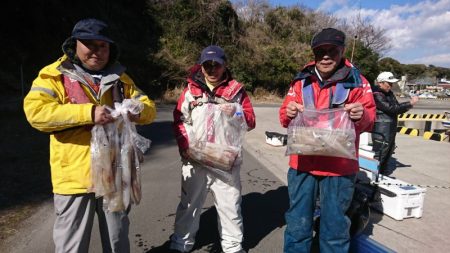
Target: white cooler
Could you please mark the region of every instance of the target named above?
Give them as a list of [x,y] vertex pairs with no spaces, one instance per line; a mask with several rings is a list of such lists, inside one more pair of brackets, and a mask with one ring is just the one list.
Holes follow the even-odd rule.
[[[426,188],[417,187],[400,180],[387,177],[380,174],[378,179],[381,202],[374,202],[371,206],[377,210],[391,217],[396,220],[401,220],[412,217],[418,218],[422,217],[424,199],[426,191]],[[359,151],[359,165],[362,170],[373,185],[375,182],[379,164],[378,160],[374,159],[374,153],[371,146],[369,146],[369,133],[364,133],[360,135],[361,141]],[[365,176],[360,173],[358,177]]]
[[[380,175],[379,178],[379,186],[381,202],[374,202],[371,206],[377,210],[391,217],[396,220],[402,220],[405,218],[412,218],[410,217],[418,218],[422,217],[424,200],[426,189],[421,187],[413,186],[406,182]],[[370,179],[374,178],[371,171],[363,169],[360,171],[366,173],[367,177]],[[374,183],[373,179],[371,183]]]

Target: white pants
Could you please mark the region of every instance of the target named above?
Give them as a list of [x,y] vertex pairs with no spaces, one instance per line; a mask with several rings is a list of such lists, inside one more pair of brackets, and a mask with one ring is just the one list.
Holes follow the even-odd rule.
[[191,164],[185,161],[182,167],[182,181],[181,200],[177,208],[174,233],[171,237],[171,249],[176,249],[184,252],[188,252],[193,248],[195,241],[195,237],[199,227],[201,211],[209,190],[213,192],[214,202],[218,215],[219,232],[221,239],[222,252],[229,253],[239,252],[242,248],[243,234],[243,221],[241,213],[241,195],[240,166],[234,167],[232,171],[232,180],[227,183],[217,178],[207,169],[197,164]]
[[97,213],[99,225],[102,247],[104,253],[114,252],[115,253],[126,253],[130,252],[130,245],[128,236],[129,228],[128,210],[121,212],[103,212],[103,198],[96,199],[93,193],[88,194],[64,195],[54,194],[54,204],[56,215],[56,219],[54,224],[53,237],[55,245],[55,253],[87,253],[89,250],[89,246],[95,213]]

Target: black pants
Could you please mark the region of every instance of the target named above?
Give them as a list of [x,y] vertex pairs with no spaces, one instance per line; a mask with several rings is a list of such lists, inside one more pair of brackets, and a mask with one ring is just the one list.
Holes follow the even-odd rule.
[[380,164],[379,165],[379,172],[384,175],[388,175],[392,173],[395,168],[390,168],[388,167],[389,161],[395,149],[395,140],[396,132],[392,132],[394,133],[385,134],[385,138],[379,135],[372,134],[373,152],[374,150],[375,154],[374,158],[378,160],[379,160]]

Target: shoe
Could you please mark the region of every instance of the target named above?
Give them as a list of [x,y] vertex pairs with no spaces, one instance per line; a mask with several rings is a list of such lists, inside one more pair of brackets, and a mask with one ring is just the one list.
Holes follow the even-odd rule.
[[169,249],[168,253],[185,253],[179,250],[173,249]]

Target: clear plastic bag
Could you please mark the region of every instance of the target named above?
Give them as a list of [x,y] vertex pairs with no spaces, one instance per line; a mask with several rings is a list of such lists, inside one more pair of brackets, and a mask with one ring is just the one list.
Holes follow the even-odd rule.
[[[139,114],[143,109],[143,105],[139,100],[126,99],[121,103],[115,103],[115,109],[109,108],[111,115],[115,118],[114,122],[104,125],[97,125],[93,127],[91,140],[92,174],[92,187],[90,190],[96,194],[96,197],[104,196],[104,209],[111,211],[123,211],[131,204],[139,204],[142,197],[140,163],[143,162],[143,155],[150,147],[151,141],[138,134],[134,123],[128,119],[128,113]],[[107,167],[108,163],[112,173],[105,174],[106,170],[101,171],[97,168]],[[104,180],[100,180],[106,177],[113,187],[112,191],[110,185],[105,185]]]
[[296,154],[322,156],[340,157],[357,160],[355,144],[356,135],[354,125],[345,109],[341,108],[336,109],[314,110],[306,109],[297,115],[290,123],[288,127],[288,135],[286,155]]
[[[247,125],[242,110],[242,106],[237,103],[220,104],[207,103],[196,107],[195,111],[192,115],[193,119],[193,124],[189,136],[189,146],[188,153],[190,158],[196,162],[201,164],[212,171],[218,176],[225,181],[231,180],[231,171],[234,165],[241,160],[241,151],[244,137],[247,130]],[[225,111],[232,112],[232,115],[228,115]]]
[[103,126],[101,125],[95,125],[92,130],[91,149],[91,176],[92,184],[89,190],[91,192],[95,192],[97,198],[113,192],[117,190],[114,183],[114,172],[112,163],[114,156],[109,139]]

